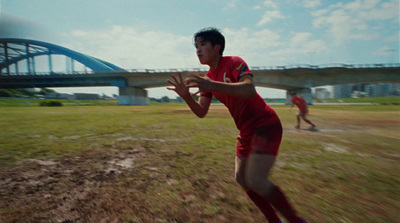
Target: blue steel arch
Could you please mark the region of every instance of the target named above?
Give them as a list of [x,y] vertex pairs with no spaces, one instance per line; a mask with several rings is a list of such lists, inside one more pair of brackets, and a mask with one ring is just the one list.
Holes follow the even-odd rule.
[[0,51],[0,70],[7,69],[10,65],[15,64],[22,60],[28,60],[33,57],[44,55],[63,55],[72,59],[79,62],[85,66],[91,69],[95,72],[110,72],[115,71],[124,72],[124,69],[115,65],[97,58],[80,53],[66,48],[61,46],[45,42],[35,40],[14,38],[5,38],[0,40],[0,49],[4,49]]

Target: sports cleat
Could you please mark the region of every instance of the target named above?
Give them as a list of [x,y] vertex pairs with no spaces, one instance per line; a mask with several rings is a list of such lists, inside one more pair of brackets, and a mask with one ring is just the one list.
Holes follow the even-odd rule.
[[296,125],[295,127],[296,129],[300,129],[300,125]]

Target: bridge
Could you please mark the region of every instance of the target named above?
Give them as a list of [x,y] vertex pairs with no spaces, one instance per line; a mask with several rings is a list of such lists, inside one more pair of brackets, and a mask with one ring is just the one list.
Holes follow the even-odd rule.
[[[181,73],[185,77],[194,72],[205,74],[207,70],[203,69],[178,69],[156,70],[152,69],[134,70],[127,70],[97,58],[90,56],[56,45],[39,41],[23,39],[0,39],[0,88],[31,88],[54,87],[80,87],[103,86],[115,86],[119,88],[119,96],[118,100],[120,105],[141,105],[148,104],[148,98],[146,88],[161,87],[169,85],[166,81],[173,74]],[[400,82],[400,63],[394,64],[373,64],[359,65],[335,64],[315,66],[307,65],[282,66],[270,67],[251,67],[256,85],[262,87],[274,88],[289,91],[295,91],[311,103],[311,88],[320,86],[357,83]],[[65,57],[66,63],[66,70],[56,71],[53,60],[56,55]],[[79,64],[85,71],[75,71],[75,64]],[[39,65],[46,68],[46,71],[38,71]]]

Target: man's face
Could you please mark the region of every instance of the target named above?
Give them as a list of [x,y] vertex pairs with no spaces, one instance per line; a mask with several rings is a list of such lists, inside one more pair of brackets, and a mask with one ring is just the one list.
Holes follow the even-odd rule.
[[218,59],[220,55],[219,54],[220,45],[218,45],[212,46],[211,42],[209,41],[203,41],[203,39],[201,38],[196,38],[195,42],[196,52],[196,53],[201,64],[205,65],[209,65],[213,61],[216,59]]

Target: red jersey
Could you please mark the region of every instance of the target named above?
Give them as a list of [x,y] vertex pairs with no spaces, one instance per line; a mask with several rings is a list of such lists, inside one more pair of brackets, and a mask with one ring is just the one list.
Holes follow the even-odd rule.
[[[212,95],[226,106],[234,120],[237,127],[241,133],[252,133],[256,128],[277,122],[279,119],[274,110],[268,106],[258,93],[255,98],[240,98],[216,92],[202,92],[202,96],[212,98]],[[253,75],[245,61],[241,58],[236,56],[225,56],[227,57],[222,57],[217,69],[213,72],[209,70],[206,76],[215,81],[230,83],[236,83],[242,77],[246,75]]]
[[299,109],[301,113],[307,113],[308,111],[307,107],[307,103],[306,103],[305,99],[298,96],[296,96],[291,99],[292,103],[296,105]]

